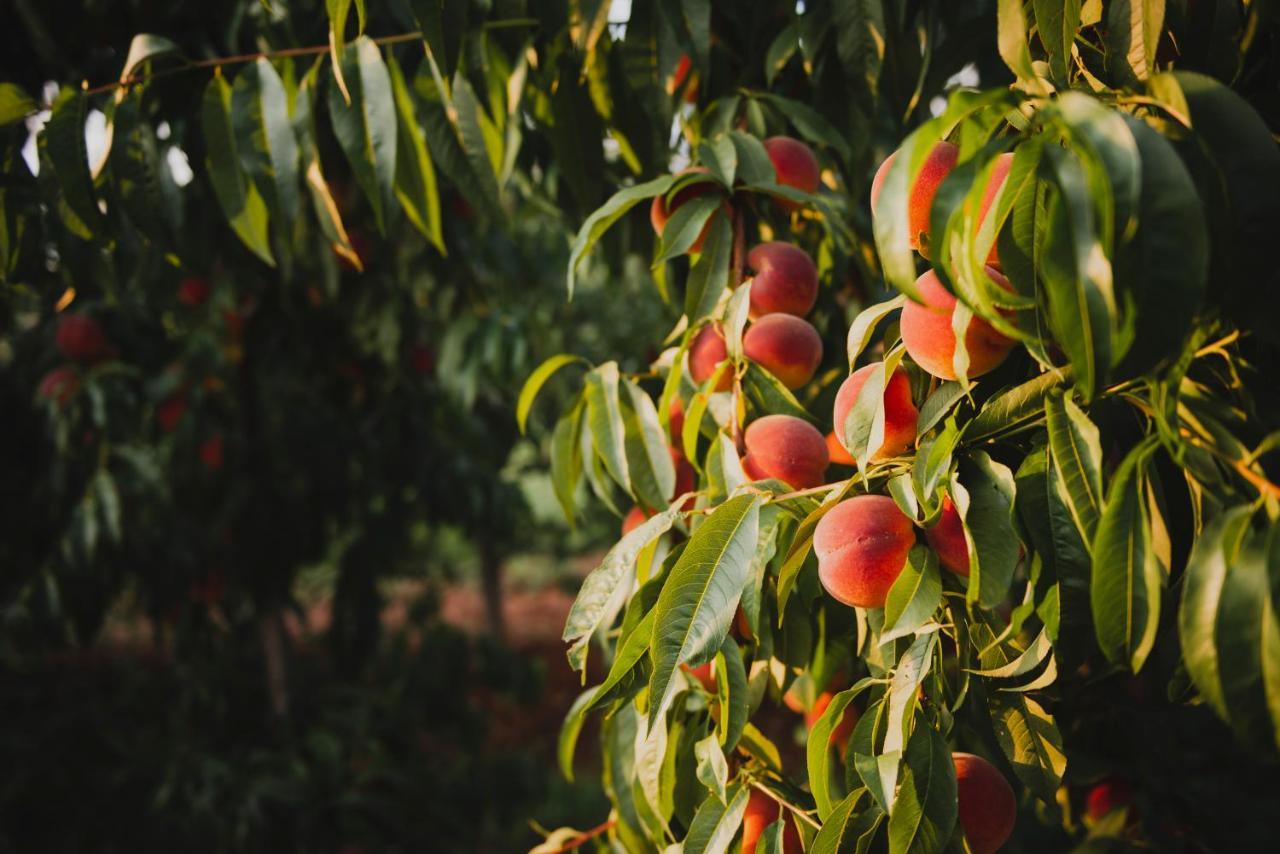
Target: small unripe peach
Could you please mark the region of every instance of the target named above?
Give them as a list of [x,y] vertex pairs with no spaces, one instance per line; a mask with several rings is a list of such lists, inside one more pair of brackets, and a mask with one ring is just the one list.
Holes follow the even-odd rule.
[[[908,220],[909,242],[911,248],[923,252],[922,245],[926,247],[930,228],[931,209],[939,186],[954,167],[958,159],[959,148],[951,143],[942,140],[929,152],[910,190],[908,200]],[[874,211],[886,176],[898,153],[894,151],[880,166],[873,179],[871,191],[871,204]]]
[[959,575],[967,577],[970,573],[968,547],[962,520],[950,496],[945,496],[943,502],[941,514],[935,524],[924,531],[924,536],[927,542],[937,553],[942,566]]
[[[902,455],[914,444],[918,422],[918,412],[911,398],[910,381],[904,369],[898,367],[893,372],[886,383],[883,395],[885,418],[883,443],[871,457],[872,462]],[[838,389],[833,408],[834,435],[843,445],[845,423],[856,402],[861,391],[872,372],[883,370],[882,363],[876,362],[859,369],[849,376]]]
[[806,384],[813,376],[821,362],[823,349],[821,338],[815,328],[805,320],[788,314],[769,314],[751,324],[743,338],[743,352],[746,357],[763,367],[790,389],[796,389]]
[[[776,136],[765,140],[763,144],[767,154],[775,169],[777,183],[784,186],[789,186],[807,193],[814,193],[818,187],[820,174],[816,157],[810,146],[789,136]],[[795,210],[797,204],[788,200],[776,199],[779,206],[786,210]]]
[[[953,363],[956,345],[956,337],[952,327],[952,317],[957,305],[957,298],[946,289],[933,271],[929,270],[917,279],[916,288],[924,304],[909,299],[902,310],[900,324],[902,339],[907,352],[916,363],[928,373],[940,379],[953,380],[957,378]],[[982,318],[975,315],[970,320],[964,340],[969,359],[967,374],[970,378],[978,377],[994,369],[1009,355],[1016,342],[1000,333]],[[1000,272],[987,266],[984,271],[1001,288],[1012,291],[1012,286]]]
[[[661,236],[669,219],[680,206],[689,201],[717,190],[717,185],[710,182],[701,182],[688,185],[676,192],[668,204],[665,194],[655,196],[651,204],[650,213],[651,224],[656,235]],[[693,253],[700,252],[711,227],[710,217],[689,250]],[[709,170],[704,167],[692,167],[679,173],[679,177],[690,174],[707,174]]]
[[825,438],[828,449],[829,459],[830,463],[839,465],[852,466],[856,465],[855,458],[845,449],[834,431],[827,434]]
[[[982,198],[977,221],[980,229],[998,193],[1006,181],[1011,168],[1014,154],[1006,152],[997,157]],[[986,264],[1000,270],[997,239],[992,245],[987,257]]]
[[912,522],[889,497],[880,495],[860,495],[842,502],[826,513],[814,529],[813,546],[819,562],[819,577],[825,589],[837,600],[847,605],[868,608],[883,608],[889,591],[904,567],[915,538]]
[[[841,756],[845,755],[849,741],[858,722],[860,715],[856,708],[851,704],[846,707],[838,724],[832,729],[829,739],[829,744],[837,748]],[[805,724],[811,729],[817,721],[825,712],[834,696],[831,691],[825,691],[816,698],[812,707],[805,715]]]
[[825,441],[821,433],[809,423],[797,417],[777,414],[758,418],[747,427],[744,437],[746,452],[742,460],[744,471],[748,477],[754,480],[773,478],[783,481],[795,489],[803,489],[819,486],[824,482],[829,461]]
[[1008,781],[990,762],[973,754],[958,752],[952,754],[956,772],[959,821],[973,854],[995,854],[1011,835],[1016,821],[1017,807],[1015,795]]
[[76,314],[68,314],[61,317],[58,323],[55,339],[56,346],[64,356],[75,361],[88,364],[103,360],[111,355],[111,347],[101,326],[96,320],[86,315]]
[[818,284],[816,267],[809,255],[798,247],[781,241],[772,241],[755,246],[748,253],[746,262],[755,275],[751,286],[749,316],[753,320],[772,313],[784,313],[803,317],[812,309],[817,298]]
[[[695,383],[700,386],[714,374],[717,367],[728,358],[727,344],[719,326],[715,324],[709,324],[701,329],[695,336],[688,349],[688,363],[690,376]],[[726,370],[721,376],[713,391],[726,391],[732,388],[733,376],[731,371]]]
[[[752,788],[743,819],[742,842],[742,854],[756,854],[759,839],[765,829],[779,819],[780,806],[776,801],[757,789]],[[788,815],[785,822],[783,837],[783,847],[785,854],[801,854],[802,850],[801,841],[792,816]]]

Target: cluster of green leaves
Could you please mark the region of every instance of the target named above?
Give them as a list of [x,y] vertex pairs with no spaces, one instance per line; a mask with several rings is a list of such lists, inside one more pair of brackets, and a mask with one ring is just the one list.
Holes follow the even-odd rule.
[[[1280,151],[1261,116],[1227,84],[1156,57],[1197,21],[1190,9],[1157,3],[1001,3],[989,22],[1012,86],[955,92],[903,140],[869,223],[861,218],[859,179],[811,197],[772,189],[750,139],[782,123],[821,147],[826,166],[845,167],[856,142],[799,101],[749,92],[712,100],[683,129],[689,152],[705,172],[659,177],[619,191],[579,229],[568,284],[608,230],[638,204],[700,182],[711,189],[679,206],[654,244],[655,281],[680,318],[648,371],[627,376],[612,362],[592,367],[551,434],[551,470],[563,508],[573,518],[584,480],[598,500],[620,511],[633,502],[649,516],[620,539],[585,581],[565,629],[571,665],[587,678],[588,648],[595,641],[606,657],[602,679],[583,693],[564,722],[561,761],[568,775],[584,717],[601,710],[606,783],[617,823],[610,832],[627,850],[731,851],[751,787],[769,793],[812,851],[945,851],[961,845],[952,749],[986,754],[1018,785],[1024,823],[1034,815],[1062,837],[1082,835],[1072,786],[1096,781],[1109,764],[1082,747],[1077,775],[1071,741],[1084,744],[1093,725],[1067,698],[1102,679],[1151,677],[1168,687],[1168,711],[1207,703],[1245,743],[1272,756],[1280,746],[1279,491],[1267,469],[1280,421],[1257,365],[1274,361],[1268,287],[1276,278],[1258,229],[1276,224],[1277,204],[1258,190],[1280,180]],[[848,319],[847,360],[794,394],[741,353],[751,280],[742,281],[742,249],[756,239],[794,239],[837,274],[846,259],[873,244],[885,282],[902,293]],[[920,528],[932,526],[949,498],[961,518],[971,568],[967,579],[944,571],[930,548],[915,545],[882,610],[844,607],[821,590],[812,553],[814,527],[836,503],[861,492],[887,493]],[[944,138],[959,146],[959,161],[936,192],[927,245],[930,266],[962,303],[953,320],[958,340],[975,317],[1023,345],[1002,367],[976,381],[965,376],[968,358],[957,346],[958,381],[933,381],[909,360],[891,317],[916,291],[917,261],[908,241],[908,194],[929,152]],[[741,428],[757,416],[786,413],[841,432],[860,465],[824,487],[796,492],[776,481],[748,482],[739,457]],[[883,385],[897,365],[909,372],[921,416],[913,455],[867,463],[884,438]],[[833,22],[849,72],[874,67],[857,94],[876,109],[882,54],[848,44],[882,30],[894,4],[863,3]],[[809,731],[803,767],[783,767],[787,748],[764,735],[784,695],[809,705],[818,691],[834,696]],[[722,325],[730,360],[700,386],[687,377],[686,351],[707,321]],[[830,390],[873,350],[882,362],[844,425],[829,423]],[[533,373],[518,404],[522,428],[540,388],[574,357],[557,356]],[[672,449],[687,457],[698,475],[694,495],[673,495]],[[1097,823],[1096,836],[1168,838],[1171,826],[1126,827]],[[980,213],[997,157],[1010,152],[1011,167],[985,218]],[[861,714],[845,751],[827,741],[853,703]],[[1013,292],[998,287],[982,270],[994,246]],[[669,434],[672,401],[684,409],[681,433]],[[768,196],[807,206],[790,218]],[[782,851],[781,819],[764,845]],[[714,683],[691,672],[712,663]],[[812,27],[808,8],[790,27]],[[727,371],[732,390],[715,391]]]

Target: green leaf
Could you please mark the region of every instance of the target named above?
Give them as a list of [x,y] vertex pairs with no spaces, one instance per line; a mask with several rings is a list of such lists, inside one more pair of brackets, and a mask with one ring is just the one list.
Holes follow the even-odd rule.
[[810,854],[866,854],[885,816],[884,812],[873,802],[864,804],[860,803],[867,794],[866,788],[860,788],[846,796],[833,808],[815,837],[809,850]]
[[135,35],[131,41],[129,50],[119,80],[123,82],[131,80],[142,64],[167,56],[174,56],[180,54],[178,47],[169,39],[159,36],[144,33]]
[[594,447],[604,464],[610,476],[625,490],[630,491],[630,477],[625,439],[625,426],[622,413],[619,387],[620,377],[616,362],[608,362],[593,369],[586,375],[585,396],[587,404],[587,425],[590,430]]
[[1227,575],[1222,591],[1220,613],[1214,640],[1218,649],[1222,690],[1231,725],[1245,743],[1269,750],[1280,745],[1280,625],[1275,608],[1276,595],[1280,587],[1280,526],[1273,525],[1268,535],[1256,534],[1248,538]]
[[396,187],[397,161],[397,110],[390,77],[378,46],[365,35],[345,46],[338,63],[352,101],[348,104],[336,86],[330,86],[328,99],[332,127],[354,175],[370,204],[379,231],[386,235]]
[[1063,751],[1062,737],[1052,716],[1045,712],[1039,704],[1025,695],[996,694],[989,698],[992,725],[1001,749],[1009,760],[1019,780],[1047,804],[1053,804],[1066,769],[1067,758]]
[[748,361],[741,385],[745,398],[758,414],[784,414],[803,419],[817,425],[818,421],[798,400],[793,392],[784,385],[779,379],[756,363]]
[[297,140],[289,121],[288,100],[281,78],[268,60],[260,58],[255,63],[245,66],[235,80],[231,98],[231,119],[242,166],[260,192],[273,216],[277,218],[279,232],[288,234],[299,212],[298,165],[299,154]]
[[908,742],[903,759],[904,769],[901,785],[895,798],[888,822],[889,851],[893,854],[930,854],[944,850],[955,826],[958,814],[955,770],[947,743],[935,729],[922,722],[916,728]]
[[1065,490],[1068,509],[1084,543],[1089,544],[1093,542],[1103,504],[1101,473],[1101,449],[1098,430],[1085,413],[1069,398],[1056,392],[1045,398],[1045,411],[1052,462]]
[[553,431],[550,450],[551,475],[556,496],[571,527],[575,517],[575,496],[583,471],[583,458],[578,440],[581,432],[585,404],[580,397],[570,411],[558,420]]
[[1145,468],[1154,447],[1151,439],[1136,446],[1123,460],[1112,479],[1104,511],[1099,519],[1092,547],[1091,605],[1095,629],[1100,648],[1111,662],[1129,667],[1134,673],[1140,670],[1155,641],[1165,569],[1160,565],[1152,544],[1151,522],[1147,509]]
[[1081,0],[1034,0],[1034,6],[1036,25],[1040,40],[1046,50],[1053,79],[1061,88],[1068,83],[1071,66],[1072,46],[1080,24]]
[[46,154],[56,176],[67,210],[64,214],[68,227],[84,239],[89,239],[101,231],[104,224],[93,182],[86,146],[85,127],[88,99],[84,94],[70,87],[63,86],[53,103],[49,119],[40,135],[39,143],[42,154]]
[[865,677],[850,688],[836,693],[808,733],[806,747],[807,766],[811,788],[820,820],[825,823],[832,820],[838,805],[834,803],[830,787],[831,735],[843,720],[846,709],[857,696],[875,684],[882,684],[882,680]]
[[1165,11],[1165,0],[1112,0],[1107,5],[1107,23],[1104,40],[1109,71],[1124,83],[1131,83],[1147,80],[1155,71],[1156,50],[1162,34]]
[[543,386],[555,372],[568,365],[576,362],[590,364],[578,356],[563,353],[549,357],[532,372],[521,389],[517,399],[516,420],[522,434],[526,432],[528,415],[537,396]]
[[717,695],[721,708],[721,713],[717,722],[717,735],[724,749],[731,751],[736,748],[746,725],[750,710],[747,677],[741,650],[731,635],[726,635],[716,660],[717,686]]
[[655,613],[650,609],[639,622],[621,640],[605,680],[595,689],[589,702],[583,709],[583,714],[614,698],[616,692],[631,676],[648,652],[651,639]]
[[158,245],[170,245],[181,230],[183,210],[180,197],[169,170],[160,153],[155,131],[142,115],[141,90],[136,90],[115,106],[113,139],[109,158],[111,178],[122,205],[129,218],[149,240]]
[[884,644],[897,638],[913,634],[932,617],[942,600],[942,584],[937,555],[934,551],[922,545],[912,547],[902,571],[891,587],[885,604],[884,625],[878,642]]
[[231,117],[232,88],[221,75],[214,75],[204,92],[201,117],[206,149],[206,168],[218,202],[231,227],[245,246],[268,265],[275,266],[268,233],[268,216],[265,203],[254,185],[244,180]]
[[614,194],[608,201],[589,216],[577,233],[570,252],[567,281],[568,295],[572,298],[577,268],[585,256],[612,225],[638,203],[666,193],[675,179],[673,175],[665,175],[651,181],[623,189]]
[[[888,691],[887,729],[881,752],[877,757],[878,772],[884,795],[891,797],[896,788],[900,763],[918,704],[918,690],[930,670],[938,641],[937,625],[930,629],[921,631],[902,655],[895,667]],[[890,804],[881,804],[888,809]]]
[[1018,80],[1019,85],[1031,94],[1046,94],[1043,84],[1035,73],[1029,48],[1030,28],[1024,9],[1024,0],[997,0],[997,41],[999,54]]
[[431,58],[444,76],[450,75],[459,63],[463,38],[468,31],[467,16],[469,3],[465,0],[410,0],[410,6],[422,32],[424,41]]
[[364,271],[364,262],[353,247],[337,203],[333,196],[322,169],[317,141],[315,118],[316,85],[324,60],[318,59],[299,85],[294,99],[293,122],[299,142],[305,182],[320,229],[333,252],[357,270]]
[[671,676],[679,664],[701,665],[714,656],[727,633],[747,578],[751,557],[757,546],[759,518],[759,498],[751,495],[741,495],[724,503],[697,527],[664,585],[657,602],[652,653],[654,667],[650,682],[649,726],[653,726],[671,701]]
[[573,762],[578,738],[585,719],[586,710],[590,707],[592,699],[598,691],[594,687],[579,694],[567,712],[558,737],[557,754],[560,771],[568,782],[574,781]]
[[655,267],[667,260],[689,252],[713,213],[720,209],[723,199],[717,194],[709,193],[689,200],[680,205],[671,215],[663,229],[660,241],[660,249],[653,263]]
[[858,358],[870,343],[873,333],[880,322],[891,313],[904,305],[907,298],[901,294],[886,301],[873,304],[859,312],[850,326],[847,338],[847,352],[850,371],[855,367]]
[[622,382],[627,393],[622,399],[622,406],[627,463],[632,492],[641,503],[654,508],[662,508],[674,497],[675,471],[665,432],[661,425],[656,407],[650,397],[631,380],[627,379]]
[[397,130],[395,184],[395,194],[410,221],[442,254],[446,254],[443,235],[436,172],[417,119],[413,98],[402,71],[392,52],[387,54],[387,64],[397,116]]
[[1044,415],[1045,399],[1055,389],[1069,382],[1072,374],[1069,368],[1043,373],[1028,381],[1001,392],[986,401],[977,415],[967,426],[965,434],[968,441],[975,442],[993,437],[1003,432],[1020,426]]
[[973,381],[962,383],[958,381],[944,381],[928,396],[920,408],[917,426],[917,441],[935,427],[952,409],[960,401],[966,398],[975,385]]
[[596,631],[610,624],[621,608],[631,590],[631,578],[638,555],[651,542],[669,530],[678,516],[674,512],[663,512],[655,515],[621,538],[606,554],[600,564],[584,580],[567,618],[562,640],[570,643],[569,660],[576,670],[584,671],[586,660],[586,646]]
[[742,823],[750,795],[750,786],[737,785],[730,790],[727,805],[714,794],[708,796],[698,809],[691,823],[683,844],[683,854],[726,854]]
[[32,98],[19,86],[13,83],[3,82],[0,86],[0,127],[23,120],[27,116],[37,111],[39,107]]
[[692,265],[686,284],[685,311],[691,326],[712,314],[726,288],[730,285],[729,278],[730,264],[733,245],[732,229],[727,215],[717,208],[713,213],[707,238],[698,259]]
[[697,779],[704,784],[710,792],[722,802],[727,804],[726,791],[728,768],[724,753],[716,736],[713,733],[695,744],[695,755],[697,759]]
[[1012,515],[1016,487],[1012,473],[1006,466],[995,462],[983,451],[973,450],[961,461],[960,474],[964,494],[952,484],[952,497],[963,523],[969,547],[970,570],[967,600],[989,608],[998,605],[1007,595],[1019,555],[1019,543]]
[[778,109],[796,128],[804,138],[831,148],[844,160],[849,160],[849,149],[844,137],[821,113],[802,102],[772,94],[759,93],[756,97]]
[[738,178],[746,184],[752,185],[776,182],[776,172],[761,141],[757,137],[735,130],[729,134],[737,154],[738,166]]

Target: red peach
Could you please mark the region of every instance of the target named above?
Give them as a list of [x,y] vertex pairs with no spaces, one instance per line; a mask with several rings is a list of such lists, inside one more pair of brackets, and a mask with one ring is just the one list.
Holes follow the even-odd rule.
[[640,507],[635,505],[624,518],[622,524],[621,533],[624,536],[639,526],[649,518],[650,514]]
[[55,339],[58,350],[66,357],[78,362],[89,364],[103,360],[111,355],[111,347],[101,326],[96,320],[86,315],[78,314],[67,314],[59,319]]
[[704,664],[694,667],[690,667],[686,664],[682,663],[680,667],[684,672],[698,680],[708,692],[713,693],[717,692],[717,682],[713,667],[714,661],[710,661]]
[[[819,166],[813,150],[803,142],[787,136],[776,136],[765,140],[763,144],[767,154],[774,167],[778,184],[791,187],[807,193],[812,193],[817,190],[819,182]],[[785,210],[794,210],[798,205],[788,200],[778,199],[775,201]]]
[[834,431],[827,434],[825,438],[828,449],[829,459],[830,463],[839,465],[852,466],[856,465],[855,458],[845,449]]
[[[899,366],[891,374],[884,390],[883,401],[885,414],[884,441],[875,453],[871,455],[871,461],[877,461],[904,454],[915,442],[918,419],[918,411],[912,401],[910,383],[905,370]],[[882,371],[882,363],[876,362],[859,369],[849,376],[838,389],[833,408],[834,432],[837,439],[843,444],[845,423],[856,402],[863,387],[873,371]]]
[[813,376],[821,362],[823,349],[821,339],[816,329],[807,321],[789,314],[769,314],[752,323],[743,339],[743,354],[770,372],[789,389],[796,389],[806,384]]
[[952,754],[956,772],[959,821],[973,854],[995,854],[1011,835],[1016,821],[1017,805],[1013,789],[1001,773],[987,759],[968,753],[958,752]]
[[[928,270],[916,280],[916,288],[924,304],[908,300],[901,312],[900,327],[904,346],[913,360],[928,373],[944,381],[957,379],[953,364],[956,343],[956,337],[952,327],[952,317],[957,305],[957,298],[946,289],[933,271]],[[969,356],[968,377],[973,378],[989,372],[1002,363],[1017,343],[1000,333],[987,322],[975,315],[971,319],[965,334],[965,348]],[[1001,288],[1012,292],[1012,286],[998,270],[988,266],[984,272]]]
[[784,313],[803,317],[813,308],[818,292],[817,272],[813,261],[807,253],[792,244],[779,241],[772,241],[755,246],[748,253],[746,262],[755,275],[751,286],[749,316],[752,321],[770,313]]
[[74,369],[67,367],[61,367],[48,371],[41,380],[38,386],[37,394],[42,399],[55,402],[59,408],[64,406],[74,397],[80,386],[79,376]]
[[186,396],[184,392],[180,391],[165,399],[156,407],[156,418],[164,432],[173,432],[176,428],[186,410]]
[[199,307],[207,301],[210,291],[210,285],[206,279],[196,276],[189,276],[180,281],[178,291],[178,301],[191,308]]
[[1086,800],[1086,811],[1088,816],[1095,821],[1102,819],[1112,812],[1120,810],[1126,810],[1133,804],[1133,790],[1131,785],[1126,781],[1118,779],[1109,779],[1096,784],[1089,790]]
[[221,434],[215,433],[201,444],[198,451],[201,461],[209,471],[218,471],[223,467],[224,459],[224,443]]
[[[687,185],[675,193],[668,203],[665,193],[654,197],[650,209],[650,221],[655,234],[661,237],[667,222],[677,209],[686,202],[717,190],[717,185],[709,182],[700,182]],[[711,227],[710,217],[706,224],[689,249],[691,253],[700,252]],[[710,171],[704,167],[697,166],[681,171],[678,176],[693,174],[706,174]],[[725,210],[729,209],[726,203]]]
[[[696,485],[696,474],[693,467],[680,451],[675,448],[669,448],[670,454],[675,470],[675,482],[672,499],[693,491]],[[694,498],[690,498],[685,504],[684,509],[691,509]]]
[[847,605],[869,608],[883,608],[889,591],[904,567],[910,550],[915,541],[913,524],[890,497],[880,495],[860,495],[842,502],[826,513],[814,529],[813,546],[819,562],[819,577],[825,589],[837,600]]
[[[780,812],[780,806],[777,801],[757,789],[752,788],[743,820],[742,843],[742,854],[756,854],[758,840],[766,828],[778,820]],[[783,837],[783,846],[785,854],[801,854],[802,846],[793,816],[787,815]]]
[[[694,382],[700,386],[710,378],[718,366],[728,358],[727,345],[723,334],[718,325],[710,324],[702,328],[693,339],[688,350],[688,363],[690,376]],[[725,370],[713,391],[726,391],[732,388],[733,376],[731,371]]]
[[746,452],[742,460],[744,471],[751,480],[775,478],[786,483],[796,490],[820,486],[825,481],[825,473],[829,463],[825,440],[820,432],[809,423],[797,417],[778,414],[758,418],[747,427],[744,437]]
[[970,573],[969,553],[962,520],[950,496],[945,495],[940,516],[934,525],[924,531],[926,542],[937,552],[941,565],[958,575],[967,577]]
[[[910,190],[908,201],[909,245],[924,254],[930,229],[931,208],[938,188],[957,163],[959,150],[953,143],[941,141],[929,152]],[[874,212],[883,183],[897,154],[896,150],[881,165],[874,176],[871,189],[871,205]]]
[[685,415],[684,405],[680,397],[673,397],[668,408],[668,421],[669,433],[672,443],[677,447],[681,447]]

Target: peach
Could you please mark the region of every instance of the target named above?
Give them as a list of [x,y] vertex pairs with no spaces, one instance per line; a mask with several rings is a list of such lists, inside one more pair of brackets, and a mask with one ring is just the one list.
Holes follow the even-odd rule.
[[743,351],[745,356],[770,372],[789,389],[796,389],[806,384],[813,376],[821,362],[823,350],[822,341],[816,329],[807,321],[789,314],[768,314],[750,325],[743,339]]
[[[891,374],[884,390],[883,401],[885,416],[884,441],[871,457],[872,462],[901,455],[911,448],[915,441],[918,421],[918,411],[912,401],[910,383],[905,370],[898,366]],[[838,389],[833,408],[834,434],[843,445],[845,423],[856,402],[863,387],[873,371],[882,371],[882,363],[876,362],[859,369],[849,376]]]
[[829,463],[826,445],[821,433],[809,423],[797,417],[777,414],[758,418],[747,427],[744,437],[746,453],[742,460],[744,471],[751,480],[775,478],[786,483],[795,489],[804,489],[818,486],[825,482],[825,473]]
[[[767,154],[775,169],[777,183],[784,186],[789,186],[807,193],[816,192],[819,182],[819,167],[813,150],[803,142],[787,136],[775,136],[765,140],[763,144]],[[799,205],[788,200],[778,199],[775,201],[785,210],[793,210]]]
[[950,496],[945,495],[940,516],[934,525],[924,531],[925,541],[937,552],[941,565],[958,575],[968,577],[970,573],[968,547],[961,518]]
[[65,357],[81,363],[94,363],[107,358],[111,353],[111,347],[101,326],[96,320],[86,315],[75,314],[61,316],[56,330],[55,341],[57,348]]
[[[682,89],[689,78],[692,67],[691,59],[688,54],[682,54],[672,74],[666,81],[666,91],[668,95],[674,95]],[[692,81],[684,93],[683,98],[686,103],[697,104],[699,89],[697,74],[694,74]]]
[[[941,140],[927,155],[915,180],[910,189],[908,201],[908,219],[909,241],[911,248],[926,254],[930,223],[931,210],[938,188],[957,163],[959,150],[954,144]],[[883,183],[898,152],[894,151],[881,165],[874,176],[871,189],[871,205],[874,212]]]
[[[750,794],[743,821],[741,854],[756,854],[758,840],[766,828],[777,821],[780,813],[780,806],[778,802],[759,790],[753,788]],[[783,846],[785,854],[801,854],[802,848],[794,817],[788,815],[784,825]]]
[[[997,194],[1006,181],[1011,168],[1013,157],[1012,153],[1007,152],[997,156],[982,198],[978,216],[978,222],[980,227],[992,205]],[[998,241],[993,243],[987,257],[986,264],[999,270]]]
[[680,397],[673,397],[668,408],[668,421],[669,433],[672,443],[677,447],[681,446],[685,415],[684,405]]
[[178,293],[178,300],[187,307],[194,308],[201,306],[207,301],[210,293],[210,285],[206,279],[196,276],[185,277],[179,284]]
[[[669,448],[670,454],[675,470],[675,483],[673,493],[670,497],[672,499],[693,491],[696,485],[696,476],[694,468],[681,452],[675,448]],[[685,509],[691,509],[693,500],[692,498],[685,502]]]
[[702,665],[695,667],[690,667],[685,663],[680,664],[680,668],[687,674],[697,679],[708,692],[713,693],[717,692],[717,683],[715,674],[713,670],[713,662],[710,661]]
[[1118,779],[1107,779],[1093,786],[1089,791],[1086,798],[1086,813],[1091,820],[1098,821],[1115,811],[1128,810],[1133,802],[1133,790],[1128,782]]
[[[957,341],[952,326],[952,317],[957,305],[957,298],[946,289],[933,271],[929,270],[917,279],[916,288],[924,304],[909,299],[901,311],[900,329],[905,348],[913,360],[928,373],[944,381],[958,378],[952,364]],[[969,357],[968,376],[974,378],[989,372],[1002,363],[1017,343],[1000,333],[983,319],[974,315],[965,333],[964,345]],[[995,268],[987,266],[984,271],[1001,288],[1011,291],[1012,287],[1006,278]]]
[[969,753],[957,752],[952,754],[956,775],[959,821],[973,854],[995,854],[1011,835],[1015,824],[1017,809],[1016,799],[1012,787],[999,771],[989,761]]
[[783,313],[803,317],[813,308],[818,292],[818,280],[815,264],[808,254],[794,245],[779,240],[756,245],[748,253],[746,262],[755,275],[751,286],[749,316],[753,320],[772,313]]
[[652,515],[639,506],[634,506],[627,514],[623,520],[621,531],[622,535],[624,536],[641,525]]
[[208,470],[216,472],[222,469],[224,462],[224,441],[221,433],[214,433],[199,446],[198,453],[202,462]]
[[79,376],[74,369],[67,367],[59,367],[51,370],[43,376],[38,386],[37,394],[42,399],[55,402],[59,408],[64,406],[75,396],[80,386]]
[[913,523],[889,497],[880,495],[861,495],[839,503],[822,517],[814,531],[813,546],[819,562],[819,577],[825,589],[837,600],[847,605],[868,608],[883,608],[889,591],[904,567],[910,550],[915,541]]
[[[728,358],[727,346],[723,333],[717,324],[710,324],[702,328],[694,337],[688,349],[688,363],[690,375],[694,382],[700,386],[712,376],[718,366]],[[732,388],[733,376],[732,371],[726,371],[720,378],[713,391],[726,391]]]
[[844,448],[834,431],[827,434],[825,438],[828,449],[829,459],[830,463],[839,465],[852,466],[857,465],[854,457]]
[[[655,234],[661,237],[668,220],[681,205],[695,198],[717,191],[717,185],[709,182],[701,182],[682,187],[668,202],[665,194],[655,196],[651,204],[650,219]],[[690,247],[688,252],[695,253],[700,252],[711,227],[710,217],[698,236]],[[682,176],[690,174],[707,174],[709,170],[704,167],[696,166],[684,170],[677,175]],[[724,209],[729,210],[727,204]]]
[[[837,748],[841,756],[845,755],[849,741],[860,717],[858,710],[851,704],[846,707],[839,723],[832,730],[829,739],[829,744]],[[812,707],[805,715],[805,723],[811,729],[826,710],[835,695],[829,691],[825,691],[816,698]]]
[[187,404],[185,390],[181,390],[168,397],[156,407],[156,418],[164,432],[173,432],[177,427],[186,411]]

